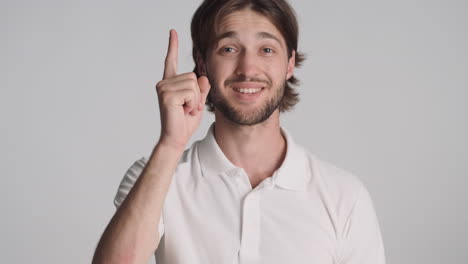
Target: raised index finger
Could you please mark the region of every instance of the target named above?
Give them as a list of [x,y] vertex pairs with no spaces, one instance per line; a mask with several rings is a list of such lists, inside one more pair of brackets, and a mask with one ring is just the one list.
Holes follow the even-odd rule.
[[177,74],[177,70],[178,50],[178,39],[177,32],[171,28],[170,33],[168,49],[165,61],[165,66],[164,70],[163,79],[171,78]]

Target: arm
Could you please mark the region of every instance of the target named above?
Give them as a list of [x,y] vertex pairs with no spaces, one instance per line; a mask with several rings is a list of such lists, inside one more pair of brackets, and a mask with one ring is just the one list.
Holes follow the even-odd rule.
[[110,263],[140,263],[147,262],[158,246],[159,240],[158,227],[165,198],[175,170],[186,144],[200,123],[206,98],[210,89],[209,80],[204,76],[198,78],[194,72],[177,75],[177,61],[178,37],[175,31],[171,29],[168,50],[165,63],[164,77],[156,86],[158,96],[161,119],[161,136],[138,180],[136,182],[106,228],[98,244],[93,260],[93,264]]
[[157,248],[159,241],[158,227],[163,205],[172,177],[174,171],[183,152],[183,150],[159,144],[155,148],[145,168],[126,198],[118,209],[105,230],[98,245],[94,256],[93,263],[142,263],[148,260]]
[[342,240],[341,251],[339,263],[342,264],[385,264],[385,254],[383,240],[381,234],[378,220],[371,197],[367,189],[363,186],[362,186],[351,213],[346,222],[344,236]]

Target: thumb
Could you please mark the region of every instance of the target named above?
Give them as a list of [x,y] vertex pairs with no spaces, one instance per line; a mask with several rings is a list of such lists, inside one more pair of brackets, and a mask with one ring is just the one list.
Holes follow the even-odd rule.
[[211,86],[207,77],[205,76],[201,76],[197,81],[200,89],[201,95],[201,106],[203,107],[204,103],[205,104],[207,96],[211,87]]

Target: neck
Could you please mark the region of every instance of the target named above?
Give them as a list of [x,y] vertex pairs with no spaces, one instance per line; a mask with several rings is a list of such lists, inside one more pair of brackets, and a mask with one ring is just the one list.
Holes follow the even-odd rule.
[[283,161],[286,151],[286,141],[281,132],[279,120],[279,112],[277,109],[267,120],[259,124],[251,126],[242,126],[225,119],[221,113],[215,112],[216,120],[214,127],[214,132],[216,140],[221,149],[227,158],[235,165],[244,169],[248,175],[252,182],[258,182],[272,175],[274,171],[278,169]]

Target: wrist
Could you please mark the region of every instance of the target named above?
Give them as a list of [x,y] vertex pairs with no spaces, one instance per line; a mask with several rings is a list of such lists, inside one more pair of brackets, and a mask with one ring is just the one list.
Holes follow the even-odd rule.
[[177,143],[164,140],[160,139],[155,147],[164,150],[165,154],[166,152],[175,153],[183,153],[185,150],[185,146],[186,144]]

